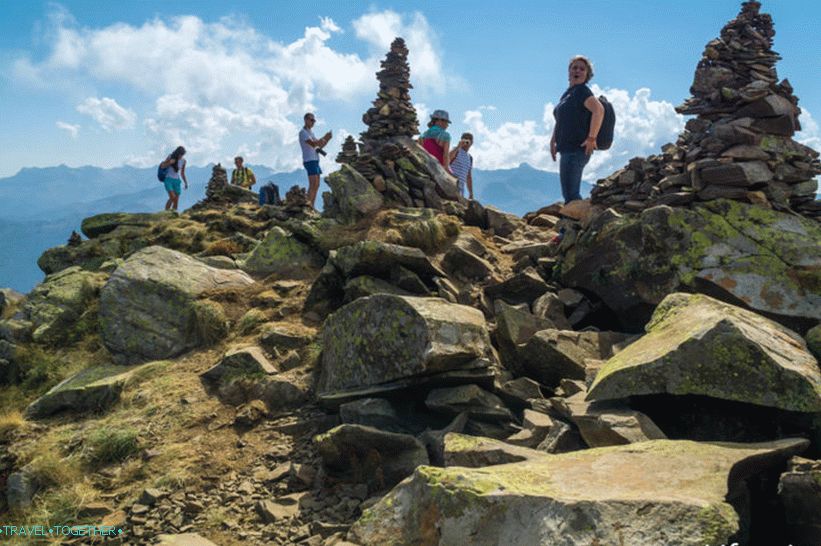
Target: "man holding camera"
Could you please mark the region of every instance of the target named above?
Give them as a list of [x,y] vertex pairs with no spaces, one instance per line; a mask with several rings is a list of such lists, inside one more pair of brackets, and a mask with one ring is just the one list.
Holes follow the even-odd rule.
[[472,134],[467,132],[462,134],[459,144],[450,153],[450,167],[452,172],[457,178],[460,195],[464,197],[465,189],[466,185],[469,193],[469,199],[473,200],[472,173],[473,158],[468,152],[473,142],[473,138]]
[[313,208],[319,187],[321,170],[319,166],[319,155],[326,155],[326,153],[322,148],[329,142],[332,137],[332,132],[328,131],[322,138],[318,139],[313,135],[312,128],[316,124],[316,119],[313,113],[306,113],[304,116],[304,126],[299,133],[299,142],[302,150],[303,160],[303,164],[308,174],[309,185],[308,192],[308,198]]

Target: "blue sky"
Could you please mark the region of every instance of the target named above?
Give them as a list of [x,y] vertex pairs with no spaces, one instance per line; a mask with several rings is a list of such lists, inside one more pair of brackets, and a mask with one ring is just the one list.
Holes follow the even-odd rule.
[[[363,131],[361,117],[378,89],[374,74],[394,35],[404,35],[411,50],[412,97],[422,116],[436,108],[448,109],[455,122],[451,132],[474,131],[477,168],[511,168],[525,161],[545,170],[557,170],[547,153],[552,106],[567,86],[566,63],[573,54],[588,54],[597,68],[594,83],[612,99],[619,115],[616,144],[609,152],[597,153],[585,174],[591,178],[607,175],[633,156],[651,154],[673,139],[686,121],[671,110],[688,96],[694,68],[705,46],[738,11],[739,1],[648,2],[639,0],[418,2],[152,1],[82,1],[57,2],[4,2],[0,38],[0,177],[9,176],[25,166],[155,164],[178,143],[187,146],[191,163],[227,162],[239,152],[251,162],[289,171],[301,165],[296,136],[304,110],[316,110],[319,130],[334,129],[333,153],[345,134]],[[776,31],[774,48],[785,58],[777,65],[779,77],[790,79],[806,112],[798,139],[821,149],[821,134],[812,116],[821,119],[821,1],[764,1],[762,10],[773,15]]]

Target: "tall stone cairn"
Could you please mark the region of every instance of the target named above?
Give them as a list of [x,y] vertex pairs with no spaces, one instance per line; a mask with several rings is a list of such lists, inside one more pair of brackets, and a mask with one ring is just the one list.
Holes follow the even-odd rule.
[[361,135],[363,140],[379,140],[387,137],[402,136],[413,136],[418,134],[418,122],[416,112],[411,102],[409,92],[412,87],[410,83],[410,68],[407,60],[408,50],[403,39],[398,37],[392,42],[390,50],[381,64],[382,69],[376,74],[380,85],[377,97],[373,102],[373,106],[363,116],[363,121],[369,128]]
[[687,122],[676,143],[663,145],[661,155],[631,159],[627,166],[598,182],[591,194],[591,202],[635,211],[659,204],[686,205],[698,201],[726,198],[755,203],[783,210],[788,208],[821,221],[821,202],[814,200],[818,184],[814,177],[821,173],[818,152],[791,139],[796,130],[800,130],[798,101],[788,80],[778,81],[775,65],[781,57],[771,49],[775,33],[770,15],[759,12],[760,2],[751,0],[742,3],[740,14],[724,26],[719,37],[708,43],[696,69],[690,98],[676,108],[678,113],[698,116]]
[[444,169],[413,137],[419,133],[416,112],[410,100],[410,68],[407,61],[408,50],[402,38],[396,38],[381,65],[382,69],[376,74],[379,86],[377,97],[362,118],[368,129],[360,135],[360,142],[355,142],[352,137],[347,137],[335,161],[347,166],[329,175],[326,180],[332,191],[323,194],[324,209],[323,214],[349,219],[359,218],[371,214],[375,208],[390,207],[421,207],[451,211],[460,200],[455,177]]

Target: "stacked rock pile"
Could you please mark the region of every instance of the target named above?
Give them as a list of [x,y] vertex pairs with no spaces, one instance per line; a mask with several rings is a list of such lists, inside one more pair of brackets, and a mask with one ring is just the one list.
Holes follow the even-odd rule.
[[418,133],[418,123],[415,110],[410,100],[409,66],[407,62],[408,51],[402,38],[396,38],[382,65],[382,70],[377,73],[380,89],[372,107],[362,116],[369,129],[361,134],[361,144],[357,145],[351,136],[346,139],[336,161],[347,166],[328,176],[327,181],[333,192],[325,195],[325,214],[353,219],[366,215],[383,206],[424,207],[443,210],[446,201],[459,201],[456,179],[411,138]]
[[357,145],[352,135],[348,135],[342,145],[340,153],[336,157],[335,162],[342,164],[349,164],[357,158]]
[[210,178],[206,188],[206,200],[215,200],[221,195],[228,186],[227,170],[218,163],[213,168],[211,178]]
[[310,206],[306,189],[297,185],[293,185],[286,193],[284,203],[285,211],[295,211],[310,207]]
[[410,68],[407,60],[408,50],[403,39],[398,36],[393,42],[385,60],[381,62],[382,69],[377,74],[380,87],[377,97],[373,102],[373,106],[363,116],[363,121],[369,128],[362,135],[363,140],[370,140],[387,138],[397,136],[413,136],[418,134],[418,123],[415,109],[410,101],[409,91],[412,87],[409,80]]
[[818,152],[796,142],[790,137],[799,129],[797,100],[787,79],[778,83],[775,64],[781,57],[771,49],[774,32],[771,16],[759,12],[760,3],[753,0],[743,3],[739,15],[722,29],[720,37],[709,42],[696,69],[690,98],[677,108],[678,113],[698,116],[688,121],[676,143],[663,146],[661,154],[631,160],[627,166],[599,182],[592,192],[592,202],[633,211],[660,204],[681,205],[720,198],[726,198],[758,203],[781,209],[790,208],[807,216],[821,218],[821,202],[814,200],[818,184],[814,177],[821,172]]

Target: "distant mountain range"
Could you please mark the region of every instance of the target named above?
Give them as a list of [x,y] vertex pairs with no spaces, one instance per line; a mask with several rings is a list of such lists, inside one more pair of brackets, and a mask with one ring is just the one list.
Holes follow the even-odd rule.
[[[90,166],[73,168],[62,165],[48,168],[24,168],[13,176],[0,179],[0,287],[9,287],[26,293],[44,277],[36,263],[41,253],[50,247],[65,244],[72,230],[78,230],[83,218],[105,212],[149,212],[163,209],[166,198],[164,189],[156,178],[156,169],[127,167],[104,169]],[[558,174],[537,170],[526,164],[513,169],[488,171],[474,170],[474,195],[481,202],[520,215],[561,199]],[[188,167],[186,173],[191,187],[180,197],[180,209],[188,208],[204,196],[206,184],[211,175],[213,164],[203,167]],[[306,177],[303,169],[277,174],[267,167],[251,165],[259,182],[275,180],[282,193],[295,184],[306,185]],[[323,181],[320,192],[328,190]]]

